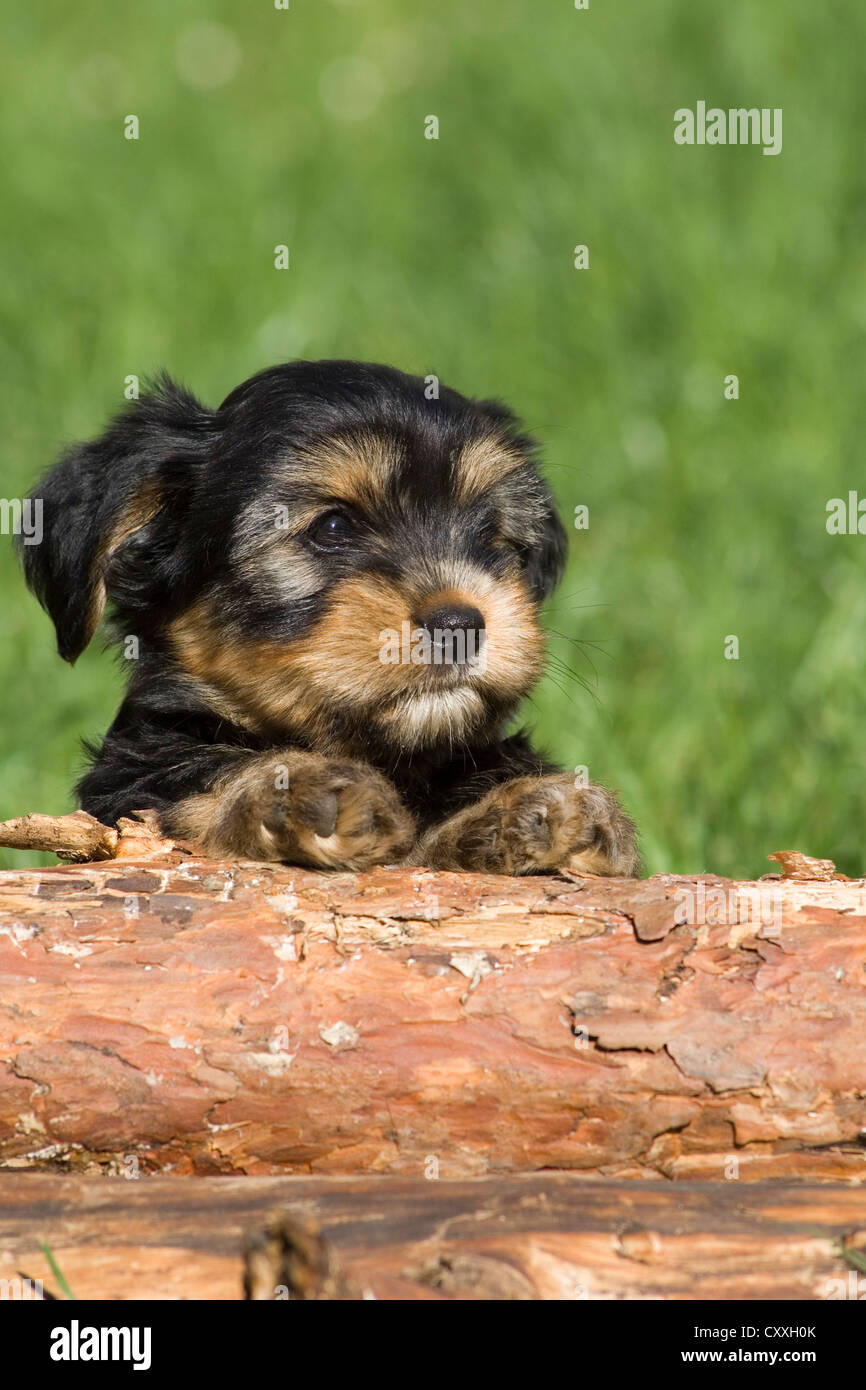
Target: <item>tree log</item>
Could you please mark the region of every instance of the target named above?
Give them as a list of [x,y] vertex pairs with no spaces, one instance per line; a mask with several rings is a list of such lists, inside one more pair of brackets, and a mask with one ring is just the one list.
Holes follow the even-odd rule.
[[504,1299],[845,1299],[866,1296],[866,1214],[861,1192],[847,1185],[692,1183],[590,1181],[573,1174],[544,1173],[450,1181],[330,1177],[189,1179],[159,1176],[133,1181],[39,1174],[0,1175],[0,1279],[42,1281],[47,1294],[60,1290],[42,1247],[45,1242],[75,1299],[240,1299],[244,1280],[255,1298]]
[[149,858],[4,872],[0,889],[0,1166],[105,1173],[386,1173],[447,1178],[548,1168],[630,1177],[863,1179],[866,1114],[866,922],[863,881],[769,876],[755,884],[664,876],[645,881],[490,877],[399,869],[326,875],[276,865],[211,863],[179,851]]

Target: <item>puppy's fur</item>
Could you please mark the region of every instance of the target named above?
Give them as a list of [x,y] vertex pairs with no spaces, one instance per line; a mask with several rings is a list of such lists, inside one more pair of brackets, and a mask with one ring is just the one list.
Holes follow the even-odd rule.
[[[156,808],[165,833],[194,841],[210,854],[354,869],[399,861],[512,874],[569,868],[592,873],[631,874],[638,868],[633,827],[609,791],[578,785],[535,753],[523,736],[504,737],[503,727],[543,670],[538,608],[559,579],[566,552],[565,533],[535,462],[535,448],[507,409],[442,388],[437,399],[426,399],[424,382],[387,367],[336,361],[292,363],[265,371],[236,388],[216,411],[208,409],[167,378],[117,418],[100,439],[67,452],[33,494],[43,501],[43,542],[21,548],[27,580],[55,622],[60,655],[73,662],[92,638],[109,600],[118,639],[138,639],[125,701],[78,788],[82,806],[105,823],[143,807]],[[432,633],[478,628],[474,659],[383,661],[383,632]]]

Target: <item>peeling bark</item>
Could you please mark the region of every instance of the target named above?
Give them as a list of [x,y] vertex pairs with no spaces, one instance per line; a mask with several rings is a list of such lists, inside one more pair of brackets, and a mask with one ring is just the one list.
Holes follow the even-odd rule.
[[133,818],[122,817],[116,827],[105,826],[82,809],[64,816],[55,817],[39,813],[31,813],[0,824],[0,847],[52,853],[65,861],[78,862],[163,857],[168,854],[189,852],[184,842],[166,839],[159,834],[157,814],[151,810],[136,811]]
[[4,872],[0,884],[0,1166],[111,1173],[386,1173],[447,1178],[550,1167],[632,1177],[861,1179],[866,1168],[861,1138],[866,1122],[866,919],[863,881],[767,878],[755,884],[664,876],[645,881],[514,879],[402,869],[327,875],[271,865],[218,863],[154,850],[154,858]]
[[37,813],[32,813],[0,823],[0,847],[47,852],[72,861],[102,860],[114,857],[119,836],[117,830],[103,825],[87,813],[80,810],[63,817],[53,817]]

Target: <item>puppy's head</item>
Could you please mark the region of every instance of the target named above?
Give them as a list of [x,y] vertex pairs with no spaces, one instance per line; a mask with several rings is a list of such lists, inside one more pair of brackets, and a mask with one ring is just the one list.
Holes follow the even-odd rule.
[[166,379],[119,418],[101,439],[67,454],[33,494],[43,502],[43,544],[22,548],[28,581],[55,621],[61,655],[73,661],[92,636],[109,599],[122,633],[133,633],[219,714],[266,736],[302,739],[323,748],[392,747],[394,752],[480,737],[499,726],[537,679],[543,656],[537,609],[560,577],[566,538],[528,440],[508,411],[383,367],[345,362],[293,363],[266,371],[237,388],[217,411],[209,411]]

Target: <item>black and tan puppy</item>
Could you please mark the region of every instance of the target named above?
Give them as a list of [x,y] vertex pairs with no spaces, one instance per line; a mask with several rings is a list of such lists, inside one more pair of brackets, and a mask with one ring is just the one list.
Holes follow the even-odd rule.
[[167,378],[123,413],[99,440],[69,451],[33,493],[43,504],[43,541],[22,548],[27,580],[55,622],[60,655],[73,662],[94,635],[107,600],[130,666],[129,692],[79,788],[82,806],[105,823],[143,807],[156,808],[165,833],[194,841],[211,854],[354,870],[399,861],[512,874],[569,868],[600,874],[632,874],[638,868],[633,827],[610,793],[550,767],[521,736],[504,737],[504,726],[543,670],[538,608],[560,577],[567,543],[549,491],[536,469],[533,446],[507,409],[444,390],[430,400],[423,381],[383,366],[336,361],[295,363],[266,370],[234,390],[217,411],[206,408]]

